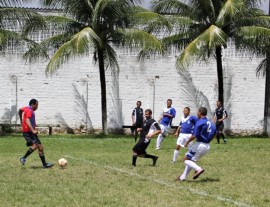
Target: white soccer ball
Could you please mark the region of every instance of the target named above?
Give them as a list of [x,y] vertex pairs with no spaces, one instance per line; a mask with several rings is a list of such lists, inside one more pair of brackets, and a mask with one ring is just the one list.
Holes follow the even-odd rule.
[[62,166],[62,168],[66,166],[68,162],[65,158],[62,158],[58,160],[58,163],[61,168]]

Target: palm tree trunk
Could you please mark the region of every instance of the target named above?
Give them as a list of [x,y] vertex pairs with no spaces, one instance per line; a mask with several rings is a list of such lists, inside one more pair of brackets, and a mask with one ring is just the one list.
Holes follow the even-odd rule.
[[101,101],[102,119],[102,129],[103,133],[107,134],[108,133],[107,128],[107,106],[106,89],[106,78],[105,73],[104,60],[103,51],[102,49],[98,49],[98,53],[99,71],[100,78],[101,92]]
[[222,57],[221,50],[222,50],[221,46],[217,47],[216,48],[216,56],[217,68],[218,84],[218,100],[221,101],[221,102],[223,106],[224,98],[224,93],[223,78],[223,74],[222,61]]
[[265,97],[264,114],[264,132],[269,138],[270,134],[270,54],[269,51],[266,55],[267,61],[266,69],[265,80]]

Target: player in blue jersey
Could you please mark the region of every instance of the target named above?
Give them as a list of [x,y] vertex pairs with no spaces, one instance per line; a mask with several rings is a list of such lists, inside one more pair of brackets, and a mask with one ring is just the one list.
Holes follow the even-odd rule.
[[186,154],[184,158],[185,168],[183,174],[178,177],[177,178],[178,181],[184,181],[191,170],[194,169],[195,171],[195,175],[194,173],[193,179],[197,179],[204,171],[205,170],[195,163],[200,159],[200,158],[208,153],[210,149],[210,144],[209,144],[215,135],[216,133],[216,128],[215,124],[210,121],[206,116],[207,116],[207,109],[204,107],[200,107],[198,111],[198,117],[199,119],[196,124],[192,135],[186,143],[185,146],[186,147],[188,146],[190,142],[196,139],[196,142],[192,147]]
[[162,133],[160,133],[157,139],[156,146],[157,151],[159,148],[160,150],[160,146],[165,137],[167,136],[171,127],[172,121],[174,117],[175,119],[176,114],[176,110],[172,107],[172,101],[173,100],[169,99],[167,101],[167,107],[163,109],[163,111],[162,115],[158,121],[160,124],[160,128],[161,126]]
[[[196,116],[191,116],[190,113],[190,109],[189,107],[185,107],[183,111],[184,116],[182,117],[176,132],[175,134],[178,138],[176,143],[176,147],[174,151],[172,164],[173,163],[175,163],[179,153],[180,148],[185,146],[185,144],[191,136],[193,132],[194,127],[198,119]],[[190,149],[193,144],[193,142],[190,142],[188,146],[188,149]]]

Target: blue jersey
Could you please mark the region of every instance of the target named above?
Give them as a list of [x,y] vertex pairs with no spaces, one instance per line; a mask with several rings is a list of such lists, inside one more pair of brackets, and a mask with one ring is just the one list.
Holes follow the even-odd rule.
[[180,122],[179,125],[180,127],[181,125],[181,129],[180,133],[187,134],[192,134],[193,132],[194,127],[198,119],[196,116],[189,116],[185,117],[182,117]]
[[196,138],[196,141],[199,142],[210,143],[210,142],[216,133],[216,128],[215,124],[214,124],[206,117],[202,117],[204,118],[199,119],[196,124],[194,128],[193,134]]
[[163,114],[163,118],[161,120],[160,124],[164,125],[165,126],[171,126],[172,120],[175,116],[176,114],[176,110],[173,108],[164,108],[163,113],[167,113],[173,116],[171,117],[164,115]]

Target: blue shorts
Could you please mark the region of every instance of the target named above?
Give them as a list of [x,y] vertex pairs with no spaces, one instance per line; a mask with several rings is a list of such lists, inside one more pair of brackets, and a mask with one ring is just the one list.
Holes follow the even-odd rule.
[[41,142],[38,137],[36,133],[35,135],[33,132],[23,132],[23,136],[25,139],[27,143],[26,142],[26,146],[32,146],[33,144],[37,145],[41,145]]

